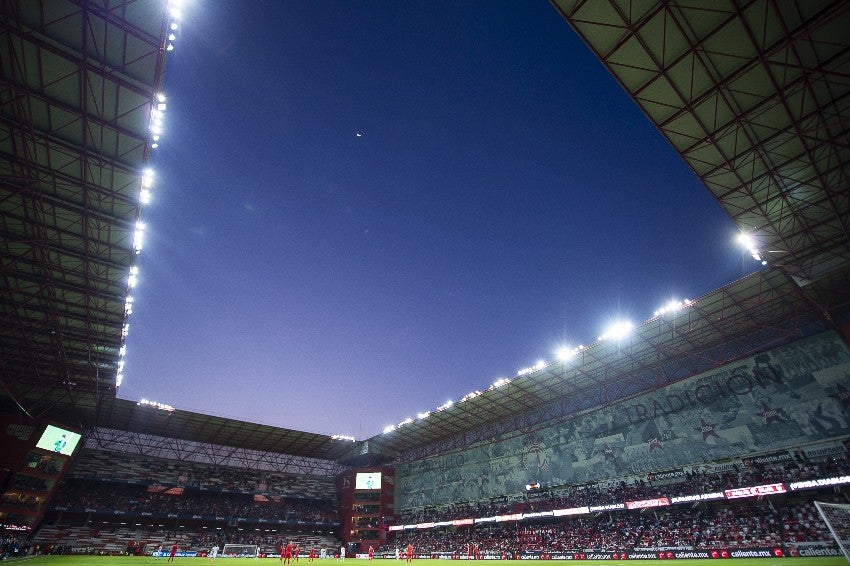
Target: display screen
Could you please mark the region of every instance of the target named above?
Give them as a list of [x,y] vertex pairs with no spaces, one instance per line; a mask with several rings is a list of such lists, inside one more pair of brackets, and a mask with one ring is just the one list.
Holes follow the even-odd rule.
[[355,489],[360,490],[366,490],[381,489],[381,472],[368,472],[366,473],[357,473],[355,480]]
[[37,443],[35,447],[68,456],[72,455],[77,445],[81,438],[81,435],[52,425],[47,425],[46,429]]

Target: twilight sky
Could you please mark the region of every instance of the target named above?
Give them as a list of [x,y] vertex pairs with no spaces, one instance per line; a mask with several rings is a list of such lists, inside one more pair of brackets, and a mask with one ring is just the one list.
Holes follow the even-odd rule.
[[185,8],[183,24],[166,68],[165,91],[168,97],[165,133],[152,161],[156,174],[153,202],[144,210],[147,227],[120,398],[151,399],[183,409],[307,431],[369,438],[390,425],[460,397],[541,360],[552,360],[559,344],[590,344],[618,317],[641,323],[670,298],[696,298],[755,269],[754,261],[734,244],[735,226],[690,170],[548,1],[380,1],[194,0]]

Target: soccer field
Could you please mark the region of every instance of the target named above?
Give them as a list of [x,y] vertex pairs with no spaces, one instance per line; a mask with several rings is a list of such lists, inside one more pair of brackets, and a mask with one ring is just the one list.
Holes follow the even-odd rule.
[[[716,563],[728,566],[847,566],[847,561],[842,557],[814,557],[807,558],[729,559],[721,560],[699,559],[663,560],[587,560],[557,561],[571,564],[592,565],[632,564],[637,563],[648,566],[668,565],[672,562],[682,566],[703,566]],[[8,564],[15,563],[28,566],[105,566],[116,564],[123,566],[145,566],[166,565],[166,558],[156,559],[149,557],[46,556],[8,560]],[[253,559],[249,558],[218,558],[215,562],[215,566],[248,566],[259,563],[259,566],[278,566],[281,562],[276,558]],[[175,558],[175,566],[209,566],[213,562],[207,558]],[[447,566],[447,560],[416,559],[413,566]],[[487,566],[505,566],[520,562],[513,560],[487,560]],[[315,560],[316,566],[326,565],[331,566],[337,563],[335,559]],[[392,559],[376,559],[377,565],[403,564]],[[367,560],[347,559],[348,566],[365,565]],[[300,560],[298,566],[308,566],[307,560]]]

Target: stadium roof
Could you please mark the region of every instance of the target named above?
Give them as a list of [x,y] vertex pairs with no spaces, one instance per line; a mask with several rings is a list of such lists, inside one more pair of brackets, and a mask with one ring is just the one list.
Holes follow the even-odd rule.
[[769,265],[789,272],[802,286],[845,268],[850,264],[850,73],[850,2],[823,0],[780,2],[773,0],[702,2],[687,1],[647,2],[553,0],[554,5],[684,159],[743,232],[750,234]]
[[354,445],[318,435],[183,411],[162,411],[115,398],[115,381],[123,339],[129,271],[135,260],[134,231],[141,214],[139,195],[142,171],[150,155],[150,118],[157,89],[162,80],[168,23],[163,0],[80,3],[68,0],[10,0],[0,4],[0,274],[0,408],[89,428],[94,426],[357,463],[407,459],[435,453],[555,419],[674,381],[800,336],[800,324],[834,329],[830,316],[850,303],[850,242],[847,235],[850,210],[848,123],[850,119],[850,3],[809,0],[777,3],[769,0],[739,3],[587,1],[552,2],[691,167],[743,231],[751,235],[767,264],[764,270],[706,295],[686,308],[645,322],[624,343],[602,342],[580,352],[573,360],[555,363],[388,433]]
[[0,293],[0,372],[3,393],[17,408],[34,417],[58,404],[93,410],[101,399],[114,397],[130,271],[135,261],[134,236],[140,215],[141,169],[148,160],[152,104],[163,75],[166,34],[166,8],[163,0],[74,2],[66,0],[10,0],[0,4],[0,274],[3,278]]

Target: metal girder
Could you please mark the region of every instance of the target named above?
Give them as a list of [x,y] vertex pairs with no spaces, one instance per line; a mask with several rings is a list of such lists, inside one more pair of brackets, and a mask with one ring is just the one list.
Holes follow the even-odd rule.
[[187,440],[102,428],[95,428],[87,432],[85,447],[112,452],[135,454],[142,456],[255,470],[263,470],[283,473],[324,477],[333,477],[347,469],[334,461],[230,446],[224,446]]

